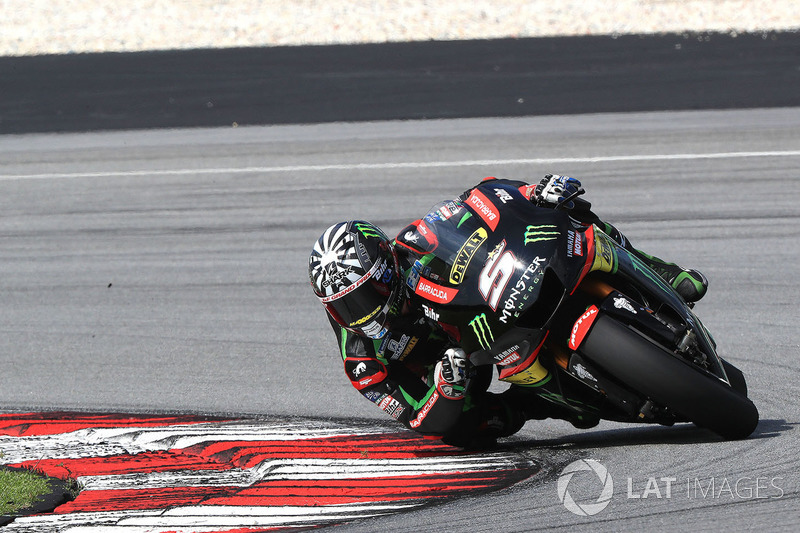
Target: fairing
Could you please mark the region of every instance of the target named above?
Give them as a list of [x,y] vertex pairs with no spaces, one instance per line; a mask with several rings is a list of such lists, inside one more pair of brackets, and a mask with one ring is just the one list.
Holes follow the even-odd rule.
[[408,285],[426,314],[441,324],[461,345],[475,364],[495,364],[512,367],[522,364],[532,356],[546,334],[547,322],[561,299],[570,292],[592,264],[592,249],[587,245],[586,228],[575,225],[565,212],[536,207],[514,187],[496,182],[487,182],[476,188],[466,200],[439,203],[424,218],[401,231],[397,242],[408,249],[415,261],[407,278]]

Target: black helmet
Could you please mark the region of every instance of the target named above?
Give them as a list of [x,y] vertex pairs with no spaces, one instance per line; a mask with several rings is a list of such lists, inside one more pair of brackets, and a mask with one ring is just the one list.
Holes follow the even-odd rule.
[[338,324],[351,331],[372,338],[381,338],[386,332],[385,324],[390,311],[400,302],[403,284],[396,253],[388,238],[381,229],[367,222],[356,220],[334,224],[324,232],[315,245],[309,259],[309,275],[315,293],[325,306],[327,311]]

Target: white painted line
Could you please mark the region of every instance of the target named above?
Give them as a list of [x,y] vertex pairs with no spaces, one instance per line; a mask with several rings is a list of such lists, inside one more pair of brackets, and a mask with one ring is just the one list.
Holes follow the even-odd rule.
[[109,475],[81,476],[77,478],[83,490],[146,490],[179,487],[248,487],[258,480],[250,470],[232,469],[230,470],[187,470]]
[[107,178],[119,177],[172,176],[218,174],[252,174],[269,173],[367,170],[414,169],[448,167],[492,166],[507,165],[598,163],[648,161],[722,159],[772,157],[800,157],[800,150],[780,151],[698,153],[694,154],[653,154],[581,157],[541,158],[447,161],[367,163],[275,166],[227,168],[169,169],[93,172],[23,174],[0,175],[0,181],[47,179]]
[[353,504],[347,505],[306,506],[302,507],[289,506],[260,508],[237,506],[214,506],[178,508],[168,509],[160,516],[134,516],[120,520],[117,524],[119,528],[134,526],[148,526],[158,531],[205,531],[218,531],[222,528],[273,527],[290,527],[302,525],[312,521],[312,525],[321,526],[331,522],[339,522],[370,517],[420,506],[419,502],[401,504],[385,502],[368,505]]

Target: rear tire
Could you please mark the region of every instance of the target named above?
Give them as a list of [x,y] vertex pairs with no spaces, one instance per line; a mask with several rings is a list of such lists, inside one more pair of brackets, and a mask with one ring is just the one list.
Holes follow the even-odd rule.
[[[742,439],[750,435],[756,428],[759,418],[757,408],[747,397],[720,380],[703,372],[636,331],[602,314],[597,319],[580,349],[587,358],[636,391],[700,426],[711,430],[726,439]],[[737,388],[742,388],[742,383],[736,383]]]

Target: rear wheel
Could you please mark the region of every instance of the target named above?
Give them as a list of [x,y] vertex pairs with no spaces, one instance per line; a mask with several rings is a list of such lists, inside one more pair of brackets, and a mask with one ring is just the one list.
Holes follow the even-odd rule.
[[[758,422],[758,412],[755,406],[747,397],[725,383],[681,359],[635,330],[617,322],[608,316],[599,316],[580,349],[587,358],[641,394],[700,426],[711,430],[727,439],[740,439],[749,436],[755,429]],[[742,389],[743,376],[737,376],[742,382],[734,385]]]

